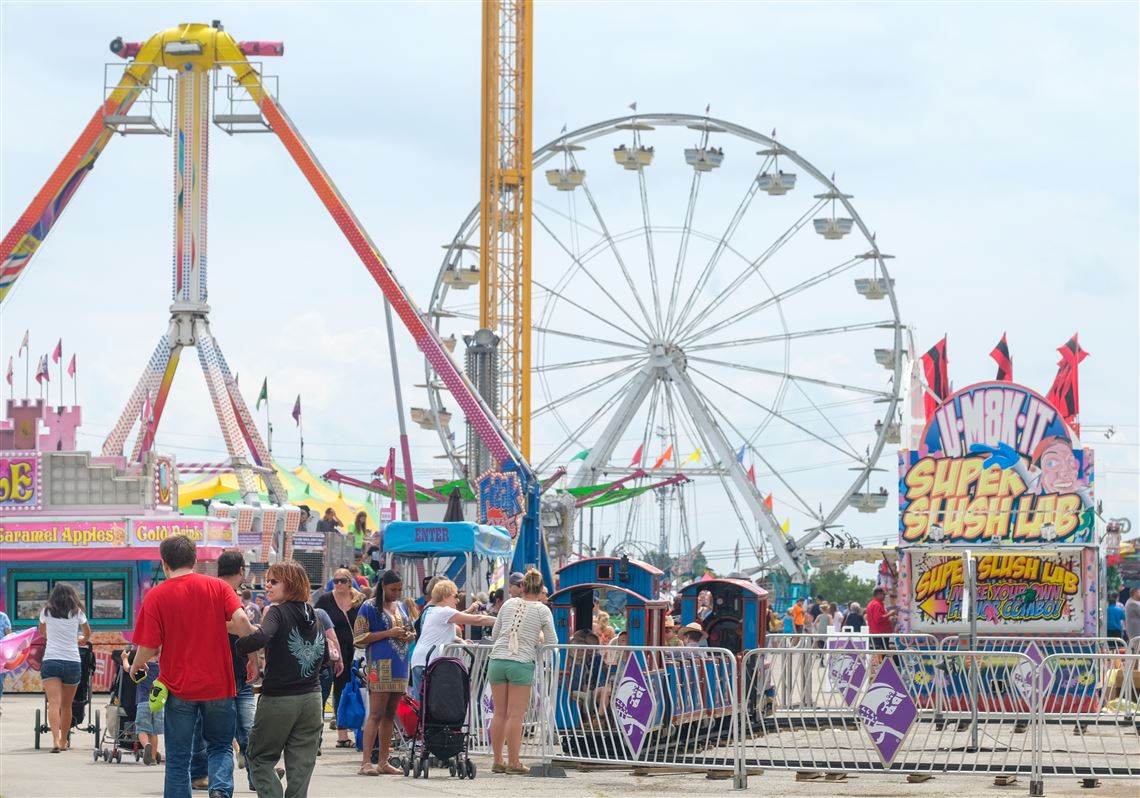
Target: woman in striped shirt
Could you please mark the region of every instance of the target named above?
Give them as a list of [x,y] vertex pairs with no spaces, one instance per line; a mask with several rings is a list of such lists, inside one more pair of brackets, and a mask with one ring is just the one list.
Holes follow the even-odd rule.
[[[522,596],[510,599],[503,604],[493,627],[494,643],[490,655],[488,674],[495,710],[491,727],[491,741],[494,758],[492,773],[525,774],[529,771],[519,761],[521,746],[524,716],[529,703],[534,676],[536,655],[541,636],[548,643],[556,643],[556,633],[551,611],[542,603],[543,579],[537,570],[531,569],[524,575]],[[505,740],[508,754],[507,762],[503,763],[502,750]]]

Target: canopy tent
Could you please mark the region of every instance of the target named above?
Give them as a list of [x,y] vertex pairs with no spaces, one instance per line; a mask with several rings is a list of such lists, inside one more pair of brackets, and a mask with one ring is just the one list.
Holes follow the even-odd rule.
[[510,558],[512,551],[512,541],[507,531],[503,528],[464,522],[401,522],[391,522],[384,534],[382,544],[384,552],[405,555],[422,555],[457,556],[470,553],[487,558]]
[[[337,489],[324,482],[304,465],[288,470],[275,463],[274,467],[286,490],[289,502],[295,505],[307,505],[314,514],[321,516],[327,508],[331,507],[348,530],[352,525],[358,511],[367,512],[370,528],[378,529],[379,521],[375,508],[365,502],[360,502],[347,498]],[[179,485],[179,497],[180,511],[187,515],[202,515],[206,511],[201,506],[192,504],[196,500],[214,500],[234,502],[242,502],[243,498],[234,473],[225,473],[206,477]],[[269,503],[268,495],[262,490],[257,497],[263,503]]]

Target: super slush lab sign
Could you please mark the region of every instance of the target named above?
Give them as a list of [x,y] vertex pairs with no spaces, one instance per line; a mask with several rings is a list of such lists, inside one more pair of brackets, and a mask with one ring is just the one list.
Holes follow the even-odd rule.
[[997,540],[1016,543],[1062,542],[1089,543],[1093,535],[1093,450],[1080,448],[1075,435],[1047,400],[1027,388],[1009,383],[991,382],[971,386],[952,395],[939,407],[923,432],[919,451],[900,451],[900,540],[904,545],[925,542],[965,544]]

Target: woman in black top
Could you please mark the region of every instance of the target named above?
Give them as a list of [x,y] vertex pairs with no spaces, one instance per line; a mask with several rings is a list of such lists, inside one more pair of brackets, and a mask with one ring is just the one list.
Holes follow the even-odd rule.
[[[265,668],[261,691],[248,747],[248,757],[251,776],[259,798],[305,797],[313,770],[323,722],[319,676],[320,668],[328,659],[323,631],[313,608],[308,604],[309,580],[305,568],[293,560],[273,564],[264,575],[268,598],[272,603],[264,615],[260,629],[236,641],[236,650],[242,655],[265,648]],[[283,751],[287,785],[285,792],[274,768]]]
[[[351,665],[354,653],[353,630],[359,608],[365,599],[364,595],[353,588],[354,582],[351,574],[348,570],[341,568],[334,571],[332,592],[321,595],[315,603],[316,608],[325,610],[333,621],[334,629],[341,651],[341,657],[346,666],[341,674],[335,678],[333,685],[333,707],[334,717],[339,706],[343,690],[351,678]],[[349,739],[347,729],[338,729],[337,748],[350,748],[356,744]]]

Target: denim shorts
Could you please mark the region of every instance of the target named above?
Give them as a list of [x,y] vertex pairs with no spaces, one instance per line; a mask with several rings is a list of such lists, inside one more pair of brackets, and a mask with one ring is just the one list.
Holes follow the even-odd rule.
[[54,678],[60,679],[63,685],[78,685],[81,680],[81,664],[77,661],[72,661],[51,659],[42,661],[40,672],[42,681]]
[[137,705],[136,714],[136,732],[151,735],[159,735],[164,734],[165,709],[161,709],[156,712],[151,711],[147,701],[143,701]]

